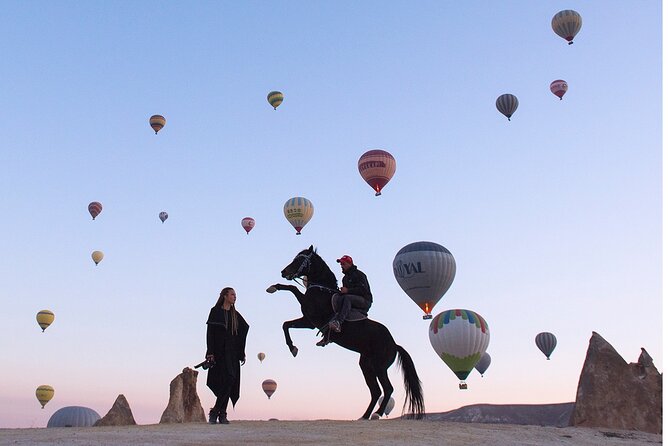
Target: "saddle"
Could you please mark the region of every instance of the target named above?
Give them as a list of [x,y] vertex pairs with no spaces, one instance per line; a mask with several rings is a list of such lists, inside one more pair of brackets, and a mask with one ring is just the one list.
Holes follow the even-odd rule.
[[[348,316],[345,321],[351,321],[351,322],[363,320],[368,318],[368,315],[366,311],[353,307],[352,306]],[[332,295],[331,303],[333,311],[336,312],[337,308],[341,308],[339,304],[342,297],[340,294],[336,293]]]

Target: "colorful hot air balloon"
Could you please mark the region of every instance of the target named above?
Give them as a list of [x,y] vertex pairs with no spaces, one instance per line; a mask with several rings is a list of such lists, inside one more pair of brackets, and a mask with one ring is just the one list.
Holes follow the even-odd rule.
[[280,91],[272,91],[268,94],[267,99],[271,106],[276,110],[277,107],[283,102],[284,96]]
[[243,228],[247,233],[247,234],[254,228],[255,224],[255,220],[251,217],[246,217],[241,220],[241,224]]
[[55,392],[52,386],[46,385],[40,385],[36,390],[36,396],[41,405],[43,409],[46,404],[53,398]]
[[266,379],[268,380],[264,380],[262,384],[262,388],[265,393],[268,397],[269,400],[277,388],[277,382],[271,379]]
[[568,84],[563,80],[554,80],[550,85],[550,89],[553,94],[554,94],[562,100],[563,96],[567,92],[568,88]]
[[102,251],[93,251],[92,255],[91,256],[96,265],[98,265],[102,260],[104,256],[104,255]]
[[537,346],[545,355],[548,361],[550,358],[550,356],[556,347],[557,343],[556,335],[548,332],[542,332],[537,334],[535,338],[535,342]]
[[456,264],[453,255],[444,247],[436,243],[425,241],[419,241],[404,246],[396,255],[393,261],[394,277],[404,291],[424,312],[423,319],[432,319],[431,312],[433,308],[450,287],[454,279],[456,271]]
[[378,149],[365,152],[358,160],[358,168],[359,172],[363,178],[376,192],[376,196],[381,195],[382,188],[388,183],[395,173],[396,167],[396,162],[393,156],[388,152]]
[[551,22],[552,28],[556,34],[568,41],[569,46],[573,43],[573,40],[581,28],[582,24],[582,18],[578,12],[571,10],[562,10],[553,17]]
[[43,333],[46,328],[50,326],[54,322],[55,316],[53,312],[49,310],[42,310],[37,313],[36,318],[38,324],[42,329]]
[[497,98],[496,103],[496,107],[498,111],[508,118],[509,121],[514,112],[517,110],[519,103],[517,97],[511,94],[502,94]]
[[154,130],[156,135],[165,125],[166,123],[166,119],[161,115],[154,115],[150,117],[149,121],[150,125],[153,129]]
[[296,234],[300,235],[303,227],[309,222],[313,215],[314,211],[314,207],[310,200],[303,197],[294,197],[288,200],[287,200],[284,206],[284,214],[286,218],[296,230]]
[[429,328],[429,338],[432,346],[438,355],[455,374],[460,380],[460,389],[467,389],[465,379],[484,354],[489,344],[490,337],[489,328],[485,320],[478,314],[470,310],[458,309],[451,309],[438,314],[432,321]]
[[164,211],[163,211],[159,213],[159,219],[160,219],[163,224],[167,218],[168,220],[168,213]]
[[101,213],[102,209],[102,204],[98,202],[94,201],[95,202],[91,202],[88,206],[88,210],[91,215],[93,220]]
[[487,369],[491,363],[491,356],[486,351],[475,366],[476,370],[480,373],[482,378],[484,373]]
[[262,362],[265,358],[266,357],[265,353],[261,352],[257,354],[257,356],[260,362],[262,363]]

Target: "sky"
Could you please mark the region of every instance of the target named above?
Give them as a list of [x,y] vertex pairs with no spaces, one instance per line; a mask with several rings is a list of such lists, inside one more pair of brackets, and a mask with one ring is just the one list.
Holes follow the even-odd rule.
[[[535,404],[573,401],[592,331],[605,337],[627,362],[635,362],[643,346],[663,372],[662,313],[662,150],[661,3],[657,1],[514,1],[168,2],[6,2],[0,20],[2,54],[0,116],[0,269],[2,273],[0,325],[0,427],[43,427],[58,408],[79,404],[105,415],[119,394],[125,394],[138,424],[156,424],[168,402],[170,380],[204,359],[207,316],[223,287],[235,287],[238,310],[250,324],[240,398],[229,419],[358,419],[370,400],[355,354],[335,345],[319,348],[315,331],[297,329],[291,333],[300,353],[293,359],[283,339],[282,322],[302,316],[292,294],[264,292],[299,251],[313,244],[341,281],[335,259],[347,253],[367,275],[375,298],[369,317],[384,324],[413,358],[423,386],[427,412],[441,412],[476,403]],[[454,282],[432,313],[463,307],[481,314],[489,323],[491,365],[483,377],[473,370],[466,391],[432,348],[421,310],[400,288],[391,270],[395,254],[405,245],[425,239],[450,249],[458,265]],[[358,173],[356,160],[369,149],[385,149],[396,158],[397,172],[378,198]],[[283,215],[283,203],[296,195],[314,203],[315,214],[298,237]],[[551,17],[562,9],[576,9],[584,20],[572,46],[551,31]],[[495,109],[495,99],[505,92],[519,97],[519,107],[510,122]],[[549,362],[534,344],[536,333],[552,331],[559,343]],[[389,372],[399,413],[404,396],[401,372],[393,365]],[[56,394],[42,411],[34,394],[41,384],[53,385]],[[43,308],[55,312],[56,320],[43,334],[34,317]],[[197,391],[206,411],[215,401],[201,372]],[[553,79],[565,79],[570,87],[561,102],[548,88]],[[284,103],[274,111],[265,98],[272,89],[285,93]],[[147,122],[152,114],[164,115],[167,124],[156,136]],[[262,380],[276,379],[278,387],[270,401],[261,390]],[[103,203],[103,212],[93,222],[86,208],[91,200]],[[239,221],[249,215],[257,220],[248,236]],[[90,258],[97,249],[106,255],[97,267]],[[162,210],[170,214],[163,224],[157,217]]]

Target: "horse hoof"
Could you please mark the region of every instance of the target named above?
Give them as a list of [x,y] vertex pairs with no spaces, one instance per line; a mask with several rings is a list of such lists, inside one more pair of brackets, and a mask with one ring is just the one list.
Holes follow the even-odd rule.
[[290,350],[294,358],[295,357],[296,357],[298,353],[298,348],[295,346],[290,349]]
[[269,286],[266,290],[267,293],[273,293],[277,291],[277,289],[276,287],[272,285],[273,286]]
[[380,415],[377,413],[373,413],[371,416],[370,420],[378,420],[380,419]]

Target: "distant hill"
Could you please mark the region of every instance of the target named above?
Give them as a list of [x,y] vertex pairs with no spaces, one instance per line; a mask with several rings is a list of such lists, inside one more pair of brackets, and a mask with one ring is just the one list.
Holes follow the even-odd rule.
[[446,421],[503,424],[530,425],[564,427],[569,426],[571,416],[575,403],[545,404],[539,404],[535,405],[525,404],[506,405],[478,404],[466,406],[451,411],[439,413],[426,413],[425,420],[431,421]]

